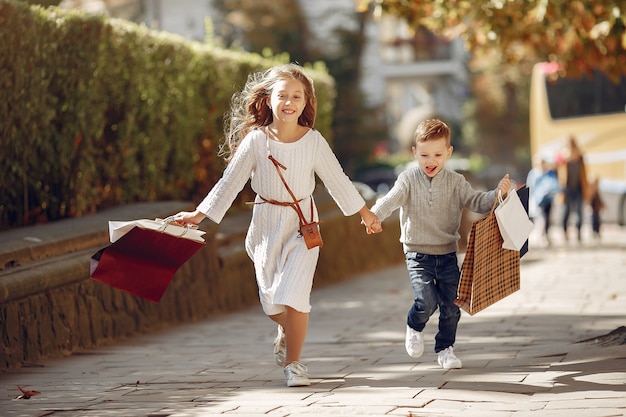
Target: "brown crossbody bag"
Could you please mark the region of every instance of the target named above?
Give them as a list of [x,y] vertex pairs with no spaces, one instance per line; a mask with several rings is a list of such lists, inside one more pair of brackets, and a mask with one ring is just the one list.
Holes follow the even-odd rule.
[[308,249],[311,249],[315,247],[323,247],[323,242],[319,227],[319,222],[314,222],[314,215],[313,196],[310,197],[310,202],[311,218],[308,223],[299,204],[301,200],[297,199],[291,190],[283,176],[281,169],[288,169],[273,157],[270,152],[269,143],[269,137],[266,143],[267,146],[268,158],[274,165],[286,189],[294,201],[292,202],[282,202],[274,200],[268,200],[261,196],[258,196],[265,202],[271,204],[292,207],[296,212],[299,218],[299,233],[303,238]]

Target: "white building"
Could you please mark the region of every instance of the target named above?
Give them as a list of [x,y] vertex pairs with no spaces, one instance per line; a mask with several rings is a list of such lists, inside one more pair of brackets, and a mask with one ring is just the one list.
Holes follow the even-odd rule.
[[416,125],[422,120],[436,115],[452,123],[460,123],[462,119],[462,106],[468,91],[468,72],[467,67],[468,55],[460,39],[449,42],[432,34],[423,28],[410,28],[404,21],[392,16],[383,16],[377,26],[378,61],[376,68],[380,73],[384,84],[386,107],[390,125],[396,127],[390,132],[404,147],[411,141]]

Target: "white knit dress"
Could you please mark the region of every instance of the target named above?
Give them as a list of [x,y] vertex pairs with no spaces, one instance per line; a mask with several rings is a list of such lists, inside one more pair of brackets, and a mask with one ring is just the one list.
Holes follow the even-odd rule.
[[[254,264],[260,299],[264,311],[268,316],[283,312],[287,305],[301,312],[307,313],[311,311],[310,300],[313,278],[319,254],[319,247],[308,250],[302,238],[298,234],[299,223],[297,214],[292,207],[265,203],[254,205],[252,219],[246,238],[246,250]],[[320,178],[345,216],[356,214],[366,203],[343,170],[327,142],[320,133],[310,129],[302,138],[292,143],[269,142],[271,155],[288,169],[282,171],[284,178],[297,199],[302,199],[300,206],[306,218],[310,219],[310,197],[315,187],[315,173]],[[259,196],[284,203],[293,201],[281,180],[272,162],[268,159],[267,138],[263,131],[257,129],[248,134],[242,141],[222,177],[200,204],[197,209],[218,224],[234,200],[251,177],[251,188],[257,193],[256,202],[262,202]],[[314,206],[314,219],[318,219],[317,210]]]

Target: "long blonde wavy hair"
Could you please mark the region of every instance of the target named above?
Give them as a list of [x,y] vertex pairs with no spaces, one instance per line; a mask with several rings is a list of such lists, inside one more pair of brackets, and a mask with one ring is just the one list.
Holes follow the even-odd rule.
[[224,125],[225,140],[219,149],[218,156],[224,157],[226,161],[230,161],[242,139],[253,129],[266,126],[272,123],[273,119],[272,109],[268,106],[273,88],[277,82],[292,79],[298,80],[303,84],[306,103],[305,107],[298,120],[299,124],[306,127],[313,128],[316,117],[317,103],[312,79],[305,74],[302,67],[293,63],[273,67],[267,70],[250,74],[242,91],[234,94],[231,100],[231,109],[225,118]]

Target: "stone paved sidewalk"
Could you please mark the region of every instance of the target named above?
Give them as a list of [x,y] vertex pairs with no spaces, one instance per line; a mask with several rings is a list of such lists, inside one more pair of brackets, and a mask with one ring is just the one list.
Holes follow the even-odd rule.
[[[404,264],[366,274],[347,282],[314,290],[309,333],[302,358],[314,383],[309,387],[286,388],[282,370],[273,361],[272,344],[275,328],[258,307],[148,335],[139,336],[115,345],[0,373],[0,416],[131,416],[170,417],[227,415],[248,416],[458,416],[469,417],[578,416],[601,417],[626,415],[626,346],[617,339],[599,338],[626,323],[626,229],[607,226],[603,242],[568,243],[555,239],[553,248],[544,248],[536,237],[531,238],[531,250],[522,260],[522,290],[474,316],[463,314],[455,349],[465,368],[447,371],[438,367],[433,349],[436,319],[426,327],[426,352],[421,359],[411,359],[404,351],[405,316],[412,299]],[[15,399],[19,394],[17,385],[41,392],[29,399]]]

